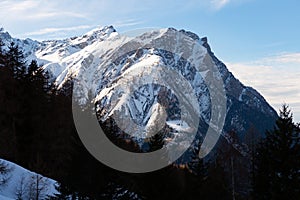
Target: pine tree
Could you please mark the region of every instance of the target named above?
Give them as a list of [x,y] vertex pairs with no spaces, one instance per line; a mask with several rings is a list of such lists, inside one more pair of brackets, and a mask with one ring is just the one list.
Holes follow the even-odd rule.
[[32,60],[28,68],[27,76],[26,77],[31,84],[37,89],[35,90],[41,90],[38,92],[47,92],[49,89],[50,91],[50,85],[48,79],[49,81],[49,75],[48,71],[44,71],[41,67],[40,69],[36,60]]
[[0,67],[3,67],[4,66],[5,58],[5,54],[3,49],[4,45],[4,44],[1,38],[0,39]]
[[22,50],[20,50],[19,46],[12,42],[8,48],[8,51],[6,55],[6,66],[13,74],[15,78],[19,79],[24,78],[26,71],[26,65],[25,58],[23,54]]
[[254,192],[255,199],[299,199],[300,195],[300,168],[299,170],[300,162],[300,128],[293,121],[293,116],[287,105],[283,105],[282,109],[280,112],[280,116],[276,123],[274,130],[266,132],[266,138],[258,145],[255,160],[256,167],[255,171]]
[[32,60],[29,66],[28,67],[28,74],[27,76],[30,81],[34,81],[35,73],[38,69],[38,64],[36,60]]
[[[4,151],[9,152],[6,156],[10,159],[14,158],[16,155],[17,131],[18,117],[22,108],[22,93],[21,95],[22,88],[20,83],[17,79],[17,66],[21,69],[25,64],[22,53],[12,42],[8,52],[1,50],[0,63],[1,67],[0,68],[0,112],[1,114],[0,119],[0,123],[2,126],[0,130],[1,141],[5,141],[4,145],[1,142],[1,147],[8,148]],[[17,52],[17,55],[14,54]]]

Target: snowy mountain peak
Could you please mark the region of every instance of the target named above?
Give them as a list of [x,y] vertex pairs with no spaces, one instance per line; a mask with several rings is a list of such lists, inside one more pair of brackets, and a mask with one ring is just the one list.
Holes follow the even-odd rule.
[[7,32],[1,31],[0,32],[0,37],[3,41],[7,41],[12,39],[11,35]]
[[115,28],[111,25],[110,26],[98,27],[94,29],[93,29],[82,36],[85,37],[95,37],[99,35],[99,36],[108,35],[112,33],[112,32],[116,32]]
[[[178,72],[189,81],[194,89],[199,103],[201,120],[207,124],[211,116],[211,110],[210,93],[204,80],[208,76],[218,79],[222,78],[226,92],[227,98],[227,116],[225,126],[225,132],[234,129],[241,133],[241,140],[251,123],[256,124],[259,130],[263,130],[272,124],[277,115],[274,110],[257,91],[240,83],[220,60],[213,53],[206,37],[201,38],[196,34],[189,31],[170,28],[150,31],[137,36],[131,37],[117,33],[113,26],[104,26],[92,30],[81,36],[73,37],[62,40],[54,40],[39,42],[28,39],[24,40],[14,39],[7,33],[0,32],[1,39],[5,41],[14,41],[23,49],[28,61],[36,59],[43,69],[49,71],[52,76],[54,82],[61,88],[70,80],[76,78],[80,79],[85,86],[91,88],[95,91],[94,96],[100,104],[100,108],[107,108],[103,112],[103,119],[105,119],[113,113],[116,109],[112,107],[111,101],[116,87],[121,85],[123,77],[131,71],[136,72],[135,68],[138,66],[150,66],[154,67],[163,65],[168,66]],[[145,126],[147,124],[147,120],[151,119],[151,114],[155,115],[162,112],[157,109],[151,113],[153,105],[158,103],[157,98],[162,87],[148,86],[137,88],[138,93],[136,98],[128,98],[123,102],[115,103],[120,109],[125,106],[126,110],[135,118],[135,120]],[[197,65],[204,64],[215,66],[220,72],[217,77],[214,72],[209,72],[203,68],[198,73],[196,69]],[[182,57],[187,43],[190,48],[196,41],[198,48]],[[166,109],[168,116],[168,121],[177,120],[178,111],[174,112],[170,110]],[[177,101],[171,92],[167,97],[169,101]],[[82,100],[83,103],[89,94],[85,93]],[[159,45],[160,49],[151,48],[154,45]],[[174,40],[170,47],[168,44],[173,37]],[[149,96],[140,95],[146,92]],[[182,34],[189,37],[182,38]],[[143,76],[141,72],[137,77]],[[156,115],[159,116],[165,116],[162,114]],[[185,44],[180,39],[184,39]],[[174,116],[170,117],[171,112]]]
[[79,45],[81,49],[82,49],[88,45],[89,45],[97,41],[102,41],[108,38],[112,33],[116,34],[116,31],[113,26],[105,26],[103,27],[98,27],[86,33],[81,36],[77,37],[71,37],[70,39],[66,39],[73,45]]

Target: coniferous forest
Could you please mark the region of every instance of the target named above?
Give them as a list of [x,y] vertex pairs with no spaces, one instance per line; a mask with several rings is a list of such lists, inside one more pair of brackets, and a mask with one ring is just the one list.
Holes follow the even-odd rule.
[[[27,61],[18,46],[13,43],[6,49],[0,42],[0,157],[18,164],[26,168],[58,181],[57,188],[59,193],[47,199],[213,199],[285,199],[296,200],[300,198],[300,125],[293,121],[292,112],[287,105],[283,105],[280,115],[272,130],[266,130],[265,137],[257,139],[250,138],[248,143],[249,151],[247,155],[242,155],[231,146],[220,140],[212,157],[204,160],[198,158],[198,152],[196,148],[186,163],[175,163],[158,171],[141,174],[135,174],[120,172],[106,166],[95,159],[84,147],[76,131],[73,121],[71,102],[72,80],[62,89],[58,90],[52,82],[49,74],[43,70],[35,60]],[[113,132],[111,124],[115,122],[109,121],[100,124],[112,141],[125,149],[135,152],[143,152],[140,148],[132,142],[125,142],[109,133]],[[151,150],[159,149],[163,144],[162,136],[158,134],[149,141],[149,146]],[[0,176],[9,173],[5,166],[0,164]],[[235,138],[238,133],[231,131],[230,135]],[[249,131],[255,136],[255,129]]]

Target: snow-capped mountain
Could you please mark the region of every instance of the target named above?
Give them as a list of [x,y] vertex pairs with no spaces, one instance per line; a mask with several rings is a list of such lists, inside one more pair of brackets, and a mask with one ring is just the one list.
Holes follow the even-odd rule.
[[[195,94],[186,93],[186,104],[190,104],[199,118],[199,132],[204,133],[212,117],[212,102],[210,98],[211,92],[206,84],[207,79],[221,79],[224,85],[226,97],[226,118],[222,134],[230,141],[226,133],[234,129],[238,134],[240,141],[244,140],[250,127],[254,126],[262,136],[264,131],[272,127],[277,115],[275,111],[255,89],[243,85],[212,52],[206,37],[202,38],[191,32],[171,28],[156,30],[133,36],[120,35],[111,25],[95,29],[81,36],[69,38],[63,40],[35,41],[30,39],[22,40],[13,38],[7,33],[1,32],[0,36],[7,46],[11,42],[18,44],[23,50],[28,61],[36,59],[41,67],[52,75],[53,80],[60,90],[68,81],[78,79],[81,85],[91,90],[78,90],[80,97],[79,102],[84,105],[92,95],[93,102],[97,104],[97,110],[100,120],[104,121],[113,116],[123,115],[123,119],[118,124],[125,132],[129,131],[132,136],[144,138],[149,136],[153,130],[162,128],[165,124],[157,123],[166,120],[167,124],[172,130],[187,131],[189,127],[187,122],[180,119],[181,113],[179,98],[169,88],[156,83],[157,79],[163,80],[163,83],[171,84],[177,80],[169,81],[157,72],[162,65],[180,74],[192,88]],[[185,56],[186,46],[176,40],[168,44],[170,35],[174,36],[185,35],[185,43],[194,49]],[[137,78],[146,75],[151,78],[142,84]],[[205,65],[215,68],[218,72],[211,71],[207,68],[197,68]],[[126,85],[137,85],[130,89],[131,95],[128,95]],[[182,85],[178,78],[177,84]],[[192,45],[197,44],[197,49]]]

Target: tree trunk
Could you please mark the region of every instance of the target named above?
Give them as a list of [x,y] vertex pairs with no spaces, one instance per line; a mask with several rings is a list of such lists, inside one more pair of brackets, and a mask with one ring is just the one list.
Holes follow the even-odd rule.
[[232,156],[231,159],[231,164],[232,178],[232,199],[235,200],[235,184],[234,173],[233,158]]

